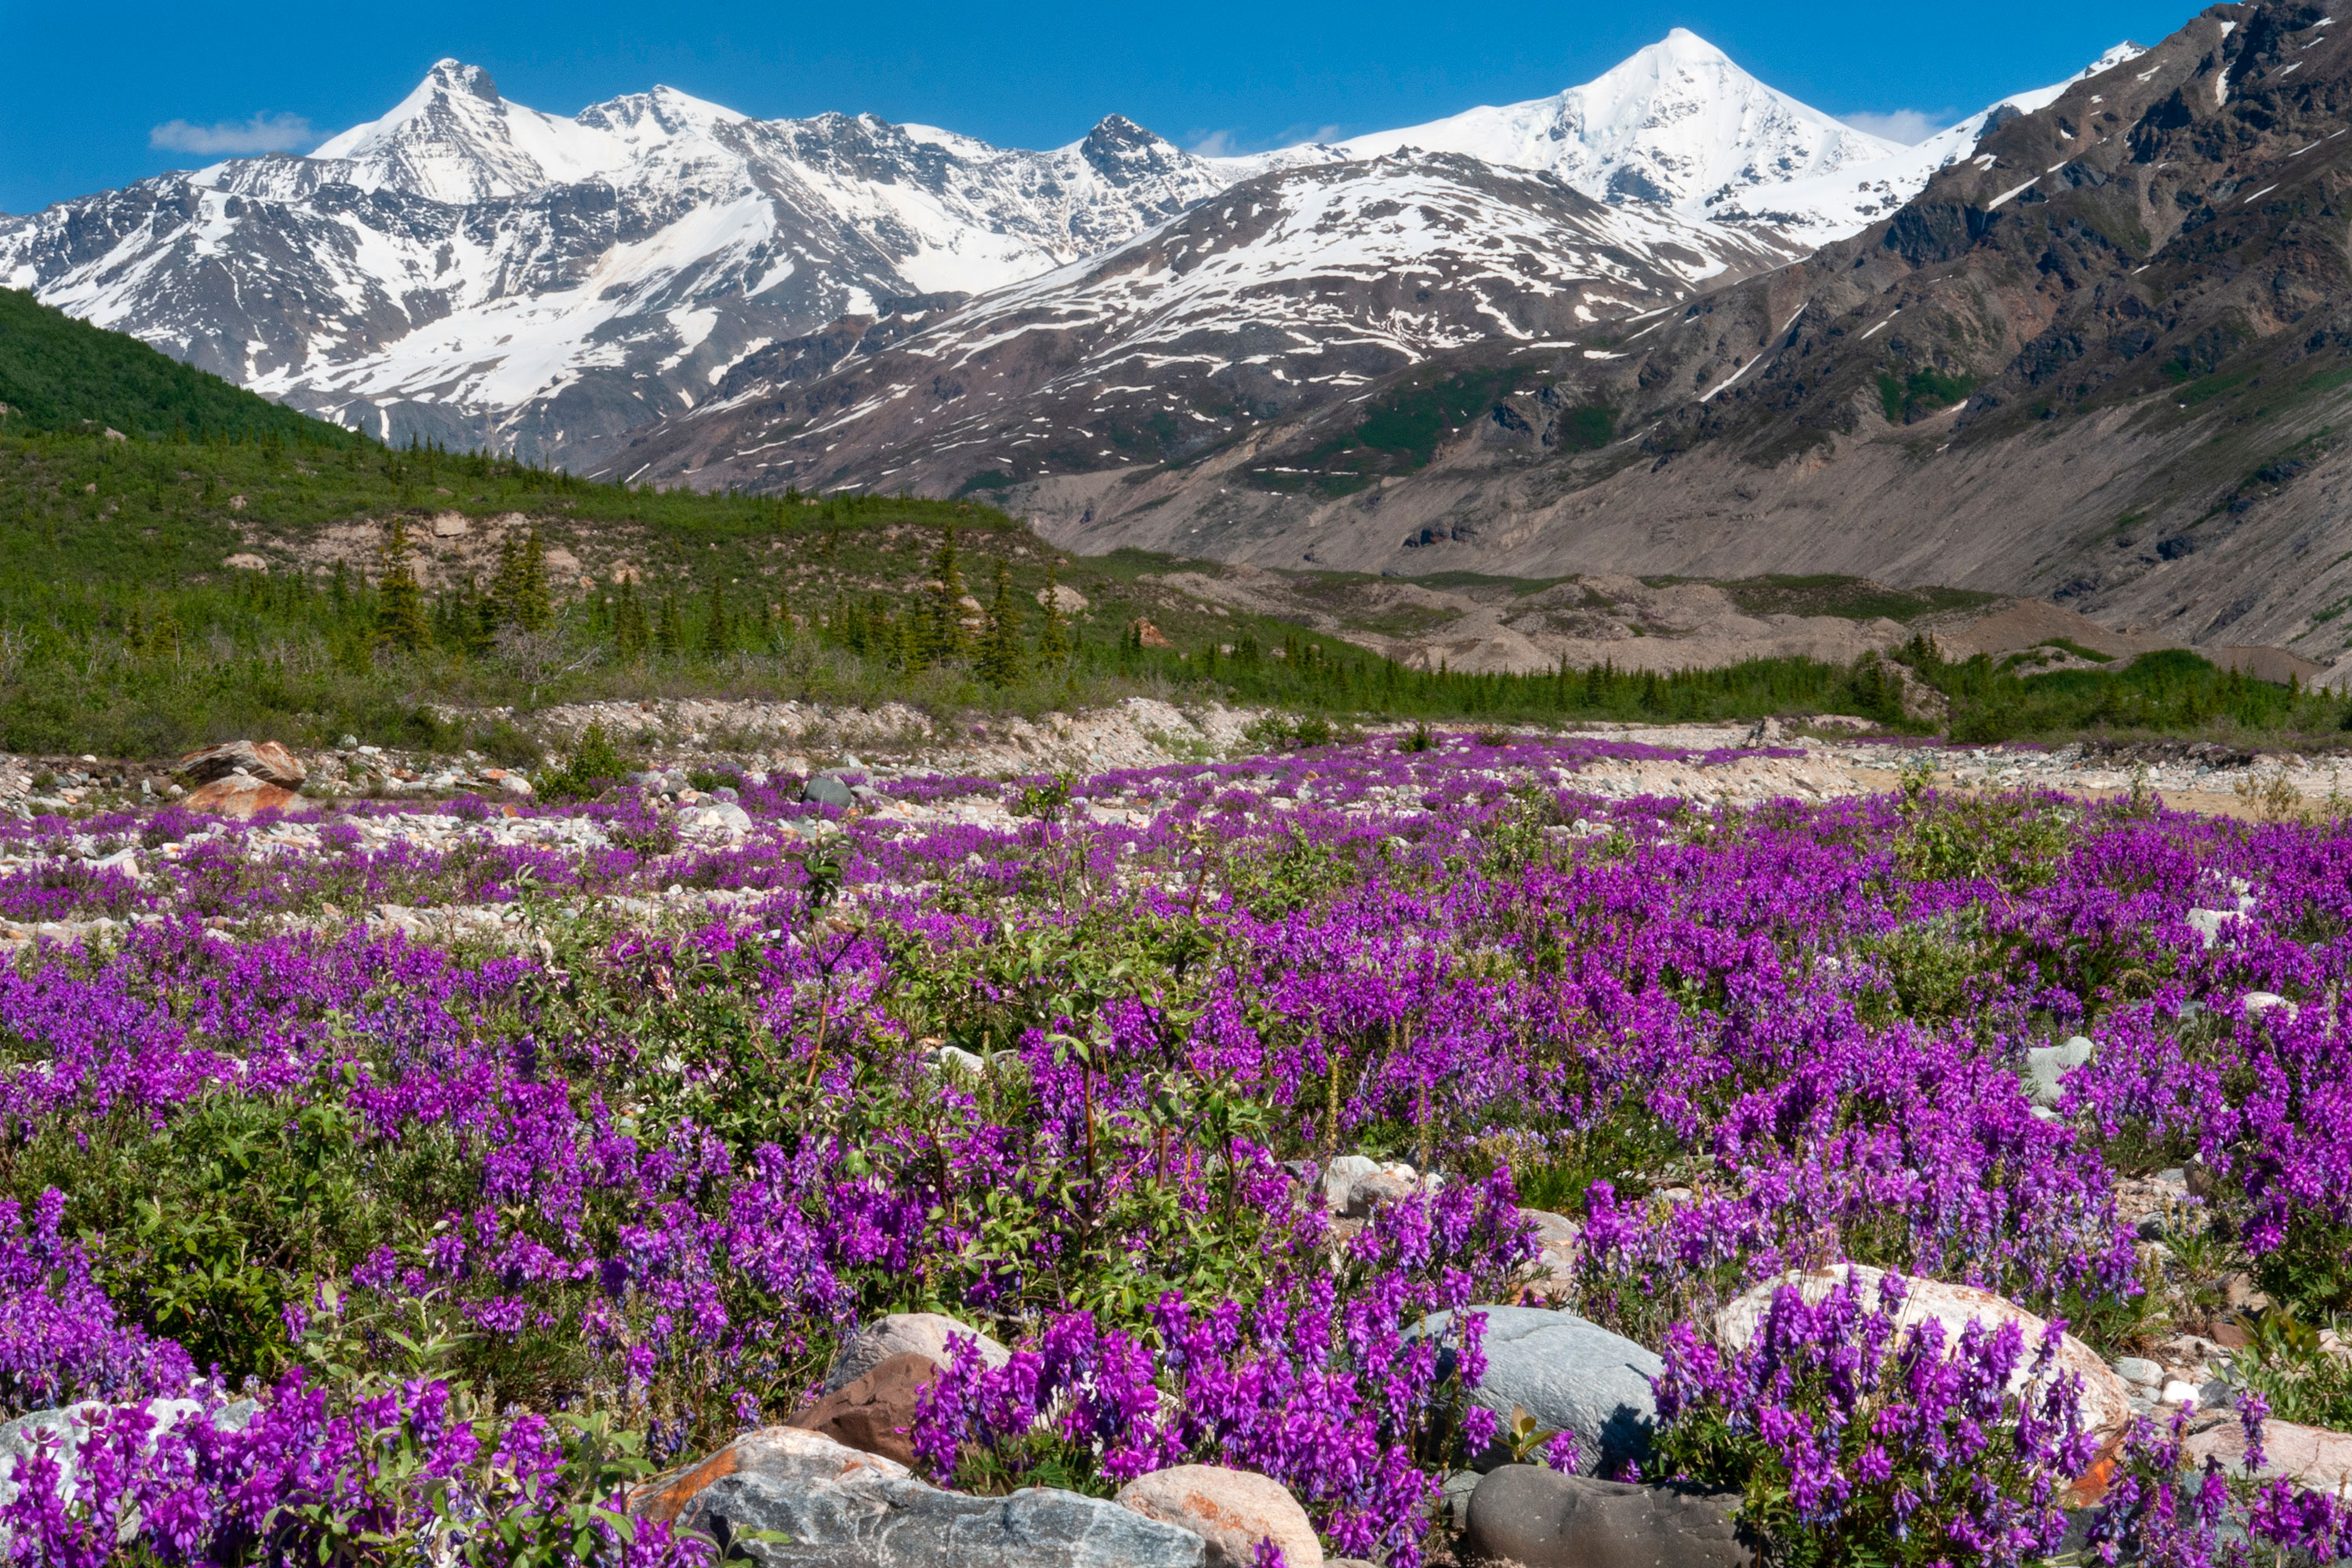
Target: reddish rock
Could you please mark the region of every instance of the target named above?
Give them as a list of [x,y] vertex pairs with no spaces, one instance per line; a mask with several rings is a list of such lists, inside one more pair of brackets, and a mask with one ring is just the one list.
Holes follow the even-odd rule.
[[793,1428],[816,1433],[859,1452],[879,1456],[907,1467],[914,1463],[910,1432],[920,1391],[940,1374],[939,1364],[919,1352],[903,1352],[889,1357],[793,1416],[785,1425]]
[[205,748],[182,756],[173,772],[192,784],[204,784],[239,773],[289,789],[300,785],[307,778],[307,768],[281,744],[272,742],[235,741]]
[[1188,1530],[1209,1542],[1208,1568],[1244,1568],[1255,1562],[1260,1541],[1270,1541],[1282,1551],[1287,1568],[1323,1568],[1320,1542],[1303,1508],[1286,1488],[1263,1474],[1208,1465],[1183,1465],[1151,1472],[1129,1482],[1117,1495],[1118,1504],[1144,1517]]
[[300,798],[290,790],[246,774],[234,773],[198,787],[179,803],[189,810],[232,817],[247,818],[267,810],[287,810]]

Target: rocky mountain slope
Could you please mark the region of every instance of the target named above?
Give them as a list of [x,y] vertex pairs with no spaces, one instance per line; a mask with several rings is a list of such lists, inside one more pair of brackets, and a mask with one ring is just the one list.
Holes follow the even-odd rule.
[[[1807,259],[1661,310],[1533,342],[1500,336],[1445,350],[1341,402],[1235,426],[1231,439],[1184,464],[1026,473],[1004,498],[1076,549],[1140,545],[1251,563],[1419,574],[1465,569],[1539,577],[1585,571],[1738,578],[1769,572],[1836,572],[2053,598],[2118,627],[2196,645],[2283,644],[2326,663],[2345,647],[2352,599],[2352,468],[2336,435],[2352,416],[2352,339],[2344,196],[2352,132],[2352,47],[2316,4],[2213,6],[2144,57],[2114,59],[2031,112],[2007,117],[1890,218]],[[1391,441],[1383,413],[1418,421],[1418,441]],[[956,475],[951,452],[927,472],[942,487]]]
[[[1498,344],[1556,351],[1566,338],[1702,286],[1786,264],[1791,250],[1769,239],[1688,222],[1653,205],[1604,206],[1547,174],[1510,170],[1454,154],[1404,153],[1367,162],[1293,168],[1248,182],[1108,255],[985,297],[890,346],[838,337],[839,359],[795,343],[747,362],[704,407],[632,441],[610,461],[610,473],[762,489],[870,485],[938,492],[1003,486],[1045,474],[1093,471],[1135,478],[1229,443],[1258,422],[1356,403],[1394,373],[1444,351]],[[1415,414],[1396,418],[1398,440],[1416,439]]]
[[[701,485],[903,488],[940,495],[1092,473],[1146,489],[1099,506],[1083,484],[1082,522],[1165,503],[1148,468],[1262,445],[1267,423],[1336,408],[1309,451],[1247,468],[1253,487],[1323,493],[1391,483],[1427,460],[1443,425],[1495,394],[1527,388],[1535,401],[1500,415],[1490,438],[1579,448],[1606,446],[1615,430],[1613,405],[1560,395],[1557,366],[1620,362],[1616,324],[1788,263],[1824,233],[1849,233],[1972,150],[1980,132],[2057,99],[2063,86],[2018,96],[1911,150],[1873,142],[1760,85],[1703,41],[1681,30],[1590,86],[1545,100],[1343,144],[1356,163],[1288,163],[1099,258],[984,296],[941,320],[859,318],[747,359],[698,410],[646,430],[596,471]],[[1452,355],[1469,368],[1399,385],[1395,378]],[[1704,216],[1745,203],[1759,210],[1734,223]],[[2126,44],[2093,68],[2110,70],[2140,52]]]

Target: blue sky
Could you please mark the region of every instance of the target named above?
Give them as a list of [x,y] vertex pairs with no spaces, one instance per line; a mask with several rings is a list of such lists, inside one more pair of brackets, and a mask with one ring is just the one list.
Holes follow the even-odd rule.
[[127,0],[99,7],[12,1],[0,7],[13,61],[0,101],[0,211],[17,212],[258,144],[306,146],[389,108],[444,54],[486,66],[509,99],[556,113],[659,82],[767,118],[837,110],[931,122],[1003,144],[1039,147],[1072,142],[1105,113],[1119,111],[1184,144],[1244,149],[1414,123],[1475,105],[1541,97],[1590,78],[1677,25],[1700,32],[1767,82],[1832,113],[1955,117],[2011,91],[2062,79],[2123,37],[2151,44],[2195,12],[2194,0],[1979,0],[1967,6],[1889,5],[1883,0],[1692,0],[1603,5],[1567,0],[1532,6],[1319,0],[1214,0],[1181,6],[1122,4],[742,3],[426,0],[389,7],[271,4],[170,5]]

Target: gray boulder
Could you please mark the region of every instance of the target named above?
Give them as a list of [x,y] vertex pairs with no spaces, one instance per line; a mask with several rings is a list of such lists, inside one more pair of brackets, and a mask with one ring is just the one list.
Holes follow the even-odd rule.
[[714,1481],[698,1496],[687,1522],[709,1533],[726,1557],[739,1553],[764,1568],[1205,1568],[1209,1543],[1190,1530],[1146,1518],[1114,1502],[1057,1490],[1025,1489],[1003,1497],[978,1497],[942,1491],[913,1479],[861,1479],[813,1487],[754,1473],[736,1473]]
[[[1573,1432],[1579,1440],[1579,1471],[1588,1476],[1647,1458],[1656,1411],[1652,1380],[1664,1370],[1660,1356],[1571,1312],[1496,1305],[1475,1309],[1488,1320],[1482,1346],[1487,1365],[1485,1379],[1469,1395],[1473,1402],[1495,1412],[1507,1428],[1516,1407],[1525,1410],[1542,1429]],[[1474,1468],[1486,1472],[1509,1461],[1509,1451],[1499,1443],[1474,1459]],[[1438,1313],[1423,1321],[1420,1332],[1441,1332],[1450,1326],[1451,1313]]]
[[748,813],[739,804],[715,802],[696,807],[683,816],[683,825],[700,833],[749,833],[754,825]]
[[836,775],[820,774],[809,779],[803,788],[802,798],[804,802],[845,809],[854,806],[856,799],[849,785]]
[[1468,1524],[1457,1555],[1466,1563],[1537,1568],[1749,1568],[1756,1556],[1740,1540],[1733,1521],[1738,1496],[1666,1486],[1634,1486],[1570,1476],[1532,1466],[1512,1464],[1486,1475],[1470,1499]]
[[1360,1154],[1337,1155],[1322,1171],[1321,1190],[1326,1208],[1343,1211],[1348,1205],[1349,1193],[1356,1182],[1381,1171],[1380,1163]]

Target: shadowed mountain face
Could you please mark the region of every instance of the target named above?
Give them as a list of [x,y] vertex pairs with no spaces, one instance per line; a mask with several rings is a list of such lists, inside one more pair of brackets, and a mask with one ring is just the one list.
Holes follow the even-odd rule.
[[[2284,643],[2326,660],[2352,635],[2352,314],[2346,189],[2352,165],[2352,38],[2317,5],[2216,5],[2154,49],[2077,81],[2042,109],[2005,119],[1885,222],[1793,265],[1727,282],[1672,308],[1575,319],[1428,352],[1340,396],[1244,411],[1198,451],[1017,470],[902,435],[900,478],[851,468],[857,479],[950,491],[994,468],[1016,483],[1005,499],[1078,549],[1137,545],[1253,562],[1408,573],[1465,569],[1533,575],[1596,571],[1721,576],[1826,571],[2035,595],[2180,642]],[[919,336],[886,350],[856,374],[915,402]],[[1031,392],[989,416],[1000,431],[1048,411]],[[862,414],[824,432],[835,453],[863,453]]]

